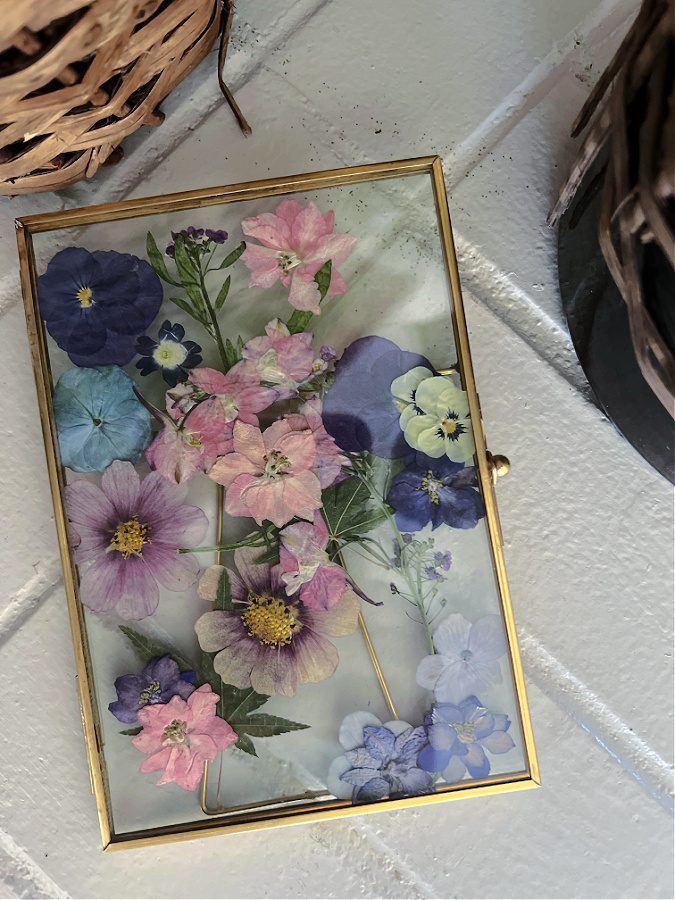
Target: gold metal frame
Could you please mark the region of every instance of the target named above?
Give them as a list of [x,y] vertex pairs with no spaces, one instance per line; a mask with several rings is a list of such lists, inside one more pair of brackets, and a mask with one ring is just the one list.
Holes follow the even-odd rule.
[[[502,538],[493,483],[494,466],[486,447],[478,395],[476,388],[441,160],[437,155],[420,158],[345,168],[113,203],[24,217],[16,221],[21,280],[42,428],[75,655],[79,695],[92,789],[96,801],[104,850],[112,850],[151,845],[231,832],[238,832],[432,804],[448,800],[532,788],[541,784],[502,549]],[[100,728],[91,672],[90,653],[81,604],[77,601],[78,577],[69,545],[63,498],[64,474],[58,458],[56,431],[51,402],[53,387],[44,327],[38,310],[33,235],[50,231],[280,195],[427,173],[431,178],[446,269],[452,298],[454,331],[460,371],[469,402],[492,558],[506,629],[525,751],[526,769],[520,773],[441,787],[434,794],[357,806],[341,800],[305,804],[271,811],[243,809],[207,819],[125,833],[115,833]]]

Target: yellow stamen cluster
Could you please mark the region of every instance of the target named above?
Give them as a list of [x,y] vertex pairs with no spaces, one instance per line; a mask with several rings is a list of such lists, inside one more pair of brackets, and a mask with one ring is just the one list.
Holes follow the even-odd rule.
[[442,482],[435,478],[432,471],[428,469],[426,476],[422,478],[421,489],[428,494],[432,503],[437,504],[440,502],[439,492],[442,486]]
[[82,308],[90,308],[94,303],[92,288],[83,287],[76,292],[76,297]]
[[451,418],[447,418],[442,420],[440,424],[443,431],[448,436],[453,434],[457,431],[458,427],[458,423],[456,419]]
[[258,639],[262,644],[280,647],[290,644],[294,636],[303,626],[298,620],[297,614],[294,606],[288,605],[281,600],[271,596],[258,596],[251,593],[249,597],[249,606],[243,614],[242,618],[250,636]]
[[161,684],[157,681],[152,681],[139,695],[139,704],[142,706],[149,704],[161,695]]
[[148,526],[138,522],[137,517],[132,518],[118,525],[113,535],[109,546],[110,550],[115,550],[121,553],[125,559],[132,555],[139,557],[142,555],[142,547],[146,544],[150,542],[148,538]]
[[455,730],[460,741],[464,743],[472,743],[475,739],[474,732],[475,734],[475,723],[455,723],[451,726]]
[[187,734],[187,722],[179,720],[173,720],[164,730],[163,735],[166,742],[170,744],[189,744],[189,740]]

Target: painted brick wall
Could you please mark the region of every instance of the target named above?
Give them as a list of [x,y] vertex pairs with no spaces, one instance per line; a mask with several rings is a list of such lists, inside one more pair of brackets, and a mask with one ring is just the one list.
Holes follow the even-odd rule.
[[[240,0],[227,77],[254,127],[253,137],[243,140],[218,94],[213,54],[165,104],[166,124],[132,137],[122,164],[60,194],[0,201],[0,348],[4,377],[1,405],[0,660],[0,895],[10,897],[672,897],[672,497],[669,487],[621,438],[592,402],[560,313],[554,237],[544,219],[575,150],[567,126],[633,17],[638,0],[368,0]],[[492,449],[510,455],[514,469],[499,489],[507,556],[544,782],[539,791],[412,811],[104,856],[85,764],[68,628],[19,292],[13,230],[15,215],[139,195],[432,152],[444,155],[484,416]]]

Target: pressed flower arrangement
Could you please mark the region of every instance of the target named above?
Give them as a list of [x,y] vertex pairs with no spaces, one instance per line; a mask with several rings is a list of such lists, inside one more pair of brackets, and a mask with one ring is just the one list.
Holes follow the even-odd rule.
[[[489,469],[478,413],[438,160],[424,159],[146,201],[63,214],[84,227],[44,260],[32,235],[69,223],[42,216],[25,221],[19,235],[26,297],[34,332],[38,385],[53,432],[54,490],[78,640],[92,670],[82,692],[85,727],[96,728],[98,744],[89,748],[95,787],[102,798],[104,843],[116,844],[194,832],[199,818],[232,827],[276,817],[336,815],[365,804],[404,804],[537,783],[537,769],[503,569]],[[411,256],[408,245],[415,230],[440,227],[441,243]],[[409,189],[417,190],[418,221],[387,234],[378,225],[413,208]],[[383,190],[379,180],[398,176],[401,196]]]

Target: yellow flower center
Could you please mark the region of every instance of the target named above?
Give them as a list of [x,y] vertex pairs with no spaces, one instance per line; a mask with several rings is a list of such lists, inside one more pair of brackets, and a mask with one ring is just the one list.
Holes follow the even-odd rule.
[[161,693],[161,684],[157,681],[152,681],[147,687],[140,692],[139,697],[139,704],[143,706],[148,704],[157,702],[158,699]]
[[142,547],[146,544],[150,542],[148,538],[148,526],[138,522],[137,517],[133,517],[127,521],[118,525],[113,535],[109,546],[109,550],[115,550],[121,553],[126,560],[131,554],[140,558]]
[[256,637],[262,644],[280,647],[290,644],[294,636],[303,626],[298,619],[295,606],[288,605],[281,600],[271,596],[260,596],[249,593],[249,606],[242,616],[245,625],[251,637]]
[[440,503],[440,497],[439,493],[443,486],[442,482],[434,477],[432,470],[428,470],[426,476],[422,479],[421,486],[421,490],[428,494],[431,502],[435,504]]
[[458,426],[458,422],[454,419],[445,419],[441,421],[441,427],[446,435],[450,435],[454,434],[457,430]]
[[91,307],[94,303],[93,294],[91,289],[87,287],[83,287],[76,292],[76,297],[82,308],[87,308]]
[[455,730],[460,741],[464,743],[471,743],[475,741],[475,723],[456,723],[451,726]]
[[270,480],[274,480],[282,475],[287,473],[290,466],[290,460],[278,450],[273,449],[264,457],[265,463],[264,476]]

